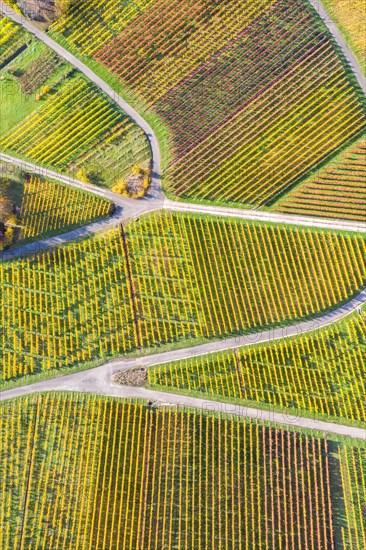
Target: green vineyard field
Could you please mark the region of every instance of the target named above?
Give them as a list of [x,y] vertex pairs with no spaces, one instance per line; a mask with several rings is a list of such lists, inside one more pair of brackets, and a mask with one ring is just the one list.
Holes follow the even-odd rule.
[[353,514],[360,514],[359,504],[364,496],[364,486],[348,494],[348,480],[361,465],[365,468],[365,450],[301,434],[254,424],[218,415],[151,407],[116,399],[58,393],[26,397],[0,404],[0,467],[9,473],[2,482],[0,548],[30,548],[139,549],[174,548],[178,549],[237,548],[250,550],[288,548],[325,550],[334,546],[340,536],[351,545],[352,541],[365,542],[362,517],[358,515],[361,523],[354,523]]
[[4,240],[0,240],[0,251],[26,242],[45,238],[68,231],[109,216],[113,210],[113,206],[110,200],[104,198],[81,189],[73,187],[38,176],[30,175],[19,167],[0,161],[0,222],[8,223]]
[[[121,109],[54,52],[14,23],[5,18],[0,20],[0,29],[4,25],[4,35],[0,40],[0,93],[2,100],[0,111],[0,148],[13,156],[24,158],[59,171],[76,175],[82,171],[88,181],[110,187],[130,173],[134,165],[149,169],[151,157],[150,146],[144,133]],[[13,42],[28,43],[24,52],[12,46]],[[11,61],[2,67],[2,59]]]
[[0,69],[5,66],[13,58],[16,53],[26,46],[27,40],[27,34],[8,18],[4,17],[0,14]]
[[[107,0],[72,4],[63,16],[50,26],[51,35],[104,74],[133,103],[145,106],[146,113],[156,115],[167,130],[168,136],[163,148],[169,150],[169,163],[164,175],[165,188],[172,195],[193,200],[256,206],[269,205],[312,170],[365,128],[365,105],[359,89],[317,13],[306,0],[240,0],[234,3],[228,1],[150,0],[128,1],[120,8]],[[93,25],[93,34],[86,32],[89,25]]]
[[300,411],[310,414],[319,414],[355,421],[365,421],[366,415],[364,368],[366,360],[366,313],[362,315],[357,314],[350,318],[332,326],[302,337],[287,339],[269,344],[252,346],[231,351],[153,367],[148,369],[148,384],[155,389],[176,390],[212,398],[231,399],[236,401],[292,409],[299,415]]
[[111,202],[103,198],[66,185],[43,180],[38,177],[30,176],[25,184],[19,216],[19,222],[21,226],[21,239],[24,240],[54,233],[60,233],[69,229],[84,225],[94,220],[108,216],[111,210]]
[[285,213],[318,216],[333,218],[342,218],[362,221],[366,221],[366,139],[364,136],[348,147],[333,160],[317,171],[293,190],[286,194],[283,199],[273,205],[274,210]]
[[121,229],[115,229],[100,236],[72,243],[36,256],[0,263],[0,282],[4,290],[0,296],[3,333],[1,349],[3,355],[2,381],[14,380],[20,376],[112,357],[138,349],[185,342],[198,343],[204,339],[239,334],[298,320],[329,309],[349,299],[365,285],[366,240],[363,236],[305,229],[256,224],[230,219],[205,217],[167,212],[144,216]]
[[366,550],[366,231],[366,105],[364,81],[366,42],[364,0],[6,0],[0,2],[0,550]]

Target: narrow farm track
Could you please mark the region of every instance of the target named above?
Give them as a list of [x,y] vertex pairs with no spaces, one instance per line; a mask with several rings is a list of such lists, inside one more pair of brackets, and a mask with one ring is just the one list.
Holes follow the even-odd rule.
[[113,383],[109,375],[113,371],[109,366],[107,371],[101,367],[93,370],[57,378],[47,382],[42,382],[0,393],[0,401],[38,392],[61,391],[82,392],[122,398],[135,398],[148,400],[157,405],[184,407],[230,414],[241,417],[267,422],[274,422],[282,425],[311,430],[323,433],[328,433],[357,439],[366,440],[366,429],[322,421],[315,418],[308,418],[272,411],[258,409],[250,407],[208,400],[189,396],[174,394],[142,388],[119,386]]
[[178,202],[163,197],[162,193],[148,192],[143,198],[135,200],[126,198],[109,190],[90,184],[86,184],[69,175],[59,173],[33,163],[0,152],[0,160],[22,168],[23,170],[64,183],[76,188],[87,191],[111,200],[117,207],[115,214],[108,218],[87,225],[72,231],[61,234],[57,236],[27,244],[0,253],[0,260],[10,260],[17,257],[45,251],[56,246],[95,234],[102,230],[115,226],[129,219],[146,213],[163,209],[201,214],[207,214],[216,216],[231,217],[261,222],[268,222],[280,224],[322,228],[332,230],[341,230],[353,232],[366,232],[366,222],[354,222],[342,220],[314,217],[301,216],[254,210],[246,210],[234,208]]
[[77,239],[88,237],[101,231],[115,226],[127,220],[145,213],[161,209],[163,205],[163,198],[158,194],[151,193],[150,190],[143,198],[136,200],[126,198],[107,189],[104,189],[91,184],[86,184],[73,177],[53,171],[29,162],[8,155],[0,152],[0,160],[14,165],[21,168],[26,171],[57,181],[111,200],[116,206],[116,210],[113,216],[86,225],[77,229],[52,237],[21,245],[12,249],[0,252],[0,260],[9,260],[29,254],[43,252],[51,248],[62,245]]
[[255,210],[241,210],[234,208],[230,208],[223,206],[215,206],[181,202],[165,199],[163,203],[163,208],[175,211],[189,212],[201,214],[207,214],[217,216],[232,217],[262,222],[309,227],[321,228],[338,231],[339,230],[364,233],[366,230],[366,222],[351,222],[351,221],[299,215],[285,214]]
[[[73,187],[113,201],[116,205],[129,210],[138,210],[141,202],[146,202],[149,200],[150,202],[159,201],[159,206],[161,201],[160,197],[156,198],[148,192],[151,190],[149,189],[144,199],[129,199],[106,188],[99,187],[90,183],[85,183],[70,175],[60,173],[28,161],[14,157],[0,151],[0,160],[11,164],[18,167],[27,172],[33,173],[50,179],[55,180]],[[154,208],[159,208],[156,204]]]
[[[366,288],[357,296],[335,310],[311,320],[282,328],[264,331],[244,336],[218,340],[201,345],[147,356],[109,362],[99,367],[0,392],[0,401],[35,392],[63,390],[96,393],[121,397],[137,397],[172,405],[227,412],[235,415],[267,421],[366,440],[366,429],[346,426],[236,405],[232,405],[146,389],[118,386],[112,382],[112,375],[119,371],[140,366],[148,367],[154,365],[254,344],[302,334],[322,328],[339,320],[362,306],[366,301]],[[163,208],[167,209],[241,218],[250,220],[360,232],[366,231],[366,222],[362,223],[306,217],[231,208],[182,203],[164,199],[161,184],[161,158],[159,145],[155,134],[145,120],[110,87],[83,63],[23,17],[15,13],[11,8],[0,1],[0,9],[2,13],[17,22],[73,65],[123,109],[147,134],[152,152],[152,183],[146,198],[136,201],[128,200],[112,192],[89,184],[85,184],[71,177],[54,172],[25,161],[0,153],[0,159],[25,169],[111,199],[117,206],[116,213],[111,218],[90,224],[59,236],[26,245],[2,254],[0,259],[7,260],[24,254],[38,252],[89,235],[138,215]],[[356,60],[334,24],[329,18],[321,2],[309,0],[322,18],[343,52],[362,90],[366,93],[365,78]]]
[[[18,23],[74,66],[96,85],[124,110],[131,119],[143,129],[149,140],[152,153],[152,179],[151,186],[144,200],[140,201],[130,201],[113,192],[79,182],[73,178],[50,171],[28,162],[0,153],[0,159],[4,160],[40,174],[48,175],[52,178],[109,198],[118,206],[122,206],[119,221],[150,211],[162,208],[224,216],[236,217],[251,220],[306,226],[319,227],[335,230],[342,230],[360,232],[366,231],[366,221],[362,223],[343,220],[331,220],[324,218],[309,217],[223,207],[180,202],[165,199],[163,193],[161,185],[161,155],[158,141],[151,127],[135,110],[87,66],[39,29],[23,16],[17,14],[7,5],[0,0],[0,11]],[[322,18],[343,52],[353,71],[364,93],[366,94],[365,78],[355,58],[336,27],[327,14],[320,1],[310,2]],[[102,227],[115,224],[115,220],[106,220],[103,225],[90,224],[86,229],[86,234],[94,233]],[[68,239],[64,234],[62,243],[83,236],[82,232],[78,233],[70,232]],[[42,251],[47,247],[47,243],[42,241]],[[27,253],[27,249],[23,246],[22,253]],[[146,201],[150,201],[150,206],[146,205]],[[49,246],[54,246],[52,239]]]
[[25,28],[31,34],[44,43],[81,72],[91,81],[104,93],[108,96],[144,131],[148,138],[152,153],[152,177],[149,192],[151,197],[158,199],[162,199],[162,194],[160,178],[161,172],[161,158],[159,145],[155,134],[151,127],[140,114],[136,111],[105,82],[83,63],[52,39],[45,33],[34,25],[26,18],[18,14],[7,5],[0,1],[0,12],[17,23]]
[[360,294],[345,304],[333,311],[320,316],[314,319],[288,326],[247,335],[215,341],[200,345],[152,355],[112,361],[93,369],[62,376],[0,392],[0,401],[6,400],[37,392],[58,391],[67,391],[84,392],[124,398],[139,398],[171,405],[225,412],[239,416],[303,428],[366,440],[366,429],[346,426],[307,418],[288,415],[244,406],[227,404],[193,397],[156,391],[144,388],[140,388],[116,385],[112,381],[112,375],[120,371],[140,367],[147,368],[154,365],[180,360],[202,355],[275,340],[303,334],[320,329],[337,321],[357,310],[366,302],[366,288]]
[[349,47],[335,23],[333,22],[323,4],[320,0],[308,0],[325,24],[334,39],[337,43],[350,67],[363,92],[366,96],[366,78],[356,58]]

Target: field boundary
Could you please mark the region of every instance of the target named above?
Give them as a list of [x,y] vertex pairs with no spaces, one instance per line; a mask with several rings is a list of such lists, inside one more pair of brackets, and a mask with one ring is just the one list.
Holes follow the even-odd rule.
[[[347,222],[346,220],[335,220],[331,221],[327,218],[320,218],[301,216],[276,214],[255,210],[242,210],[238,208],[229,208],[176,201],[164,197],[161,181],[161,154],[159,142],[152,128],[140,114],[110,86],[84,63],[22,15],[18,14],[0,0],[0,11],[5,15],[22,26],[80,71],[104,93],[110,97],[146,134],[150,144],[152,156],[152,176],[151,185],[144,201],[151,200],[155,203],[149,209],[155,210],[166,208],[177,210],[192,211],[200,213],[210,212],[216,215],[224,215],[286,224],[322,227],[331,229],[362,232],[366,231],[366,223]],[[84,184],[74,178],[58,174],[43,167],[0,153],[0,159],[15,164],[20,163],[26,169],[44,174],[49,173],[53,178],[90,191],[111,199],[114,203],[128,209],[136,207],[135,214],[130,211],[128,215],[138,215],[140,210],[137,206],[141,201],[130,201],[111,191],[105,190],[89,184]],[[365,96],[366,93],[366,82],[358,63],[335,25],[330,19],[323,5],[319,1],[309,0],[312,6],[321,18],[341,49],[355,76]],[[126,219],[122,211],[120,220]],[[23,254],[27,252],[23,249]]]
[[[75,67],[116,103],[147,135],[152,153],[152,179],[150,188],[145,198],[138,201],[128,200],[113,192],[83,183],[66,175],[58,174],[43,167],[0,153],[0,159],[42,175],[49,174],[54,179],[110,199],[119,207],[114,217],[88,225],[60,236],[35,242],[4,253],[0,257],[5,260],[44,250],[95,233],[108,226],[115,225],[134,216],[163,209],[240,218],[257,221],[321,228],[344,231],[365,232],[366,224],[321,218],[278,214],[266,212],[180,202],[164,198],[161,182],[161,151],[156,135],[151,127],[141,115],[111,87],[85,64],[22,16],[0,1],[0,11],[34,35]],[[132,368],[141,364],[152,365],[240,347],[263,341],[270,341],[313,331],[333,323],[362,306],[366,301],[366,288],[358,296],[334,310],[309,321],[304,321],[297,324],[229,339],[224,339],[160,354],[167,358],[159,361],[159,354],[107,363],[99,367],[2,392],[0,396],[0,401],[32,392],[58,390],[96,392],[106,395],[118,395],[122,397],[142,397],[148,399],[162,399],[174,405],[188,403],[195,408],[202,407],[207,400],[149,390],[116,386],[111,381],[111,374],[121,369]],[[366,430],[285,415],[286,420],[280,414],[237,405],[235,409],[238,415],[252,418],[260,416],[268,416],[268,421],[289,425],[297,418],[299,427],[307,427],[311,424],[311,429],[366,439]],[[366,94],[366,81],[358,63],[336,26],[329,17],[321,1],[308,0],[324,22],[343,53],[364,94]],[[210,403],[221,407],[226,404]]]
[[180,348],[176,350],[128,359],[122,359],[108,362],[98,367],[63,375],[27,385],[18,387],[0,392],[0,402],[25,395],[41,392],[58,391],[85,392],[125,398],[141,398],[150,401],[159,401],[176,406],[187,406],[195,408],[201,408],[205,405],[208,410],[216,410],[225,412],[228,408],[230,413],[275,423],[284,424],[289,426],[294,425],[317,431],[332,433],[366,440],[366,429],[289,414],[221,401],[217,401],[204,398],[193,397],[189,395],[152,390],[147,388],[123,386],[117,384],[112,381],[112,376],[119,371],[168,363],[198,356],[251,345],[263,342],[272,342],[276,340],[315,331],[325,327],[347,316],[362,307],[366,302],[366,288],[360,294],[339,308],[312,320],[297,324],[252,334],[211,342],[188,348]]
[[0,152],[0,161],[12,164],[24,170],[62,183],[113,201],[117,208],[113,216],[82,226],[78,229],[45,239],[26,244],[0,253],[0,260],[8,260],[28,254],[37,253],[86,236],[95,234],[109,227],[113,227],[134,217],[151,212],[166,210],[240,219],[253,221],[305,227],[321,228],[336,231],[342,231],[362,233],[366,232],[366,222],[355,222],[344,220],[305,216],[299,216],[274,212],[244,209],[187,202],[181,202],[148,194],[142,199],[129,199],[107,189],[100,188],[94,185],[84,183],[74,177],[52,171],[42,166]]
[[[95,379],[91,378],[80,380],[78,386],[73,388],[65,381],[68,376],[53,379],[51,384],[46,387],[40,383],[25,387],[18,397],[35,393],[58,392],[62,391],[74,393],[86,393],[126,399],[141,399],[149,402],[154,406],[171,406],[181,408],[188,408],[215,413],[221,413],[251,419],[260,422],[269,423],[298,429],[302,429],[354,439],[366,441],[366,429],[334,422],[317,419],[315,415],[311,418],[285,413],[278,412],[274,409],[260,409],[250,406],[235,404],[228,402],[218,401],[181,394],[127,386],[120,386],[107,380],[102,383],[96,383]],[[3,393],[0,397],[0,402],[17,397],[17,395],[5,396]]]
[[331,18],[321,0],[308,0],[308,1],[326,26],[339,47],[358,83],[364,95],[366,95],[366,79],[355,55],[354,55],[335,22]]

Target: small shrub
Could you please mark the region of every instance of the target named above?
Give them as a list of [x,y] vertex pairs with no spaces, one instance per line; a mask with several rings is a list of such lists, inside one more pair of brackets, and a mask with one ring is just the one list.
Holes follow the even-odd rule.
[[87,172],[85,168],[81,168],[77,173],[77,179],[84,183],[90,183],[90,179]]
[[116,183],[112,188],[114,192],[118,193],[130,198],[140,198],[144,196],[150,184],[150,172],[141,168],[137,166],[133,166],[131,173],[127,177],[127,178]]

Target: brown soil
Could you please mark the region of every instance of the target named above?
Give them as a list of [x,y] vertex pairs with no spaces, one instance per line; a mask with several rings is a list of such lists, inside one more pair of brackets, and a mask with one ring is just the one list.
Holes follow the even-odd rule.
[[24,14],[31,19],[42,23],[46,23],[50,22],[54,20],[61,15],[62,9],[62,0],[18,0],[19,6]]
[[126,190],[130,195],[134,195],[139,193],[143,191],[144,189],[144,175],[130,174],[127,179],[126,186]]
[[145,368],[130,369],[132,370],[121,371],[112,376],[113,383],[114,382],[121,385],[136,386],[143,386],[147,380],[147,372]]
[[5,200],[0,197],[0,222],[5,222],[9,217],[12,213],[13,207],[12,209],[12,204],[8,201]]

